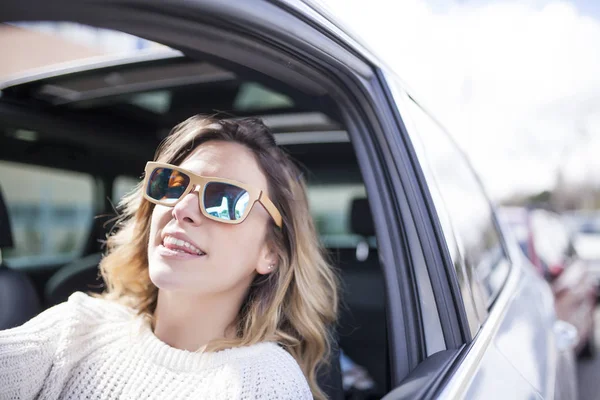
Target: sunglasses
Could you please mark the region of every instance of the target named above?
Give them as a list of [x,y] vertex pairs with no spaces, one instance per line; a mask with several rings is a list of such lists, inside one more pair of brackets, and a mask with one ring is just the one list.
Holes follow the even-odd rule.
[[232,180],[222,178],[201,176],[174,165],[155,162],[148,162],[145,169],[144,188],[144,197],[152,203],[166,206],[173,207],[195,188],[200,186],[199,199],[199,208],[203,215],[209,219],[228,224],[239,224],[245,220],[256,202],[260,202],[273,219],[278,228],[282,228],[282,218],[280,213],[273,203],[263,191],[252,186]]

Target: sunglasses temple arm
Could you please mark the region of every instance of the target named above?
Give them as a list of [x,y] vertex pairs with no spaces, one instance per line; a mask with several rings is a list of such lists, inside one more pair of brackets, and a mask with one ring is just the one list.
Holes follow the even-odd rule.
[[282,217],[279,211],[268,197],[262,191],[259,197],[259,201],[271,216],[274,220],[276,224],[279,228],[282,228]]

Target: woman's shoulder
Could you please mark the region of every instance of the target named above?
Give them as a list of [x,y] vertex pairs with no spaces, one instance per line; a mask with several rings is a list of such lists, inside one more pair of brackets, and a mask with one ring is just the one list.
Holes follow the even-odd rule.
[[103,326],[114,323],[124,323],[132,320],[136,315],[135,311],[111,300],[100,297],[91,296],[82,292],[75,292],[69,296],[68,300],[52,307],[43,313],[55,320],[57,324],[68,331],[75,329],[92,329],[96,326]]
[[74,292],[63,305],[69,309],[58,323],[62,327],[60,337],[60,345],[64,347],[66,352],[70,354],[81,348],[96,348],[108,344],[113,345],[121,340],[129,337],[128,333],[137,325],[132,323],[136,318],[136,311],[105,298],[91,296],[81,292]]
[[265,342],[255,345],[256,349],[248,365],[251,370],[250,374],[254,377],[253,382],[260,383],[261,387],[255,388],[260,392],[277,393],[279,398],[287,399],[288,398],[308,398],[312,399],[310,388],[306,379],[297,361],[290,353],[277,343],[271,342]]
[[20,326],[8,331],[22,332],[35,331],[57,332],[55,331],[67,330],[75,326],[99,324],[99,322],[116,321],[123,321],[132,319],[136,314],[134,310],[106,299],[93,297],[81,292],[75,292],[66,301],[50,307]]
[[262,361],[270,360],[272,363],[277,364],[282,367],[295,369],[297,368],[300,372],[300,368],[297,362],[291,354],[280,345],[274,342],[263,342],[256,345],[257,349],[256,353],[256,357]]
[[73,317],[79,320],[91,323],[98,321],[123,321],[130,320],[135,317],[136,311],[113,300],[109,300],[103,297],[91,296],[82,292],[74,292],[67,300],[66,305],[70,310]]
[[[23,343],[34,342],[41,351],[45,349],[53,353],[62,346],[69,345],[84,337],[88,340],[92,339],[98,333],[102,331],[107,332],[105,327],[123,325],[135,317],[135,311],[101,298],[95,298],[82,293],[78,292],[71,295],[68,300],[45,310],[22,325],[8,330],[0,331],[0,343],[5,344],[13,344],[18,345]],[[121,329],[108,329],[116,335],[124,330]]]

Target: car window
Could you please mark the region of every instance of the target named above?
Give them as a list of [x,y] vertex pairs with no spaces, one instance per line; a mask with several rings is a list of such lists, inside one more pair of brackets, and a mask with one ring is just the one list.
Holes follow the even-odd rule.
[[134,178],[129,176],[117,176],[113,182],[112,199],[114,206],[117,206],[120,200],[127,194],[134,189],[137,184],[139,183],[139,179]]
[[[353,199],[358,198],[366,198],[366,191],[363,183],[350,183],[346,184],[321,184],[308,186],[308,198],[311,212],[322,241],[326,247],[352,247],[356,246],[358,242],[364,239],[356,235],[351,231],[350,220],[351,207]],[[374,242],[374,237],[370,239]]]
[[464,155],[444,130],[415,102],[411,99],[407,105],[416,128],[416,137],[421,144],[415,146],[419,160],[430,167],[425,172],[427,180],[439,190],[439,196],[433,196],[434,203],[440,214],[448,214],[450,221],[441,224],[446,236],[458,242],[460,253],[451,253],[454,263],[464,263],[468,271],[479,284],[482,293],[474,293],[474,296],[482,296],[488,308],[501,288],[507,275],[509,265],[502,246],[501,237],[494,220],[491,204],[485,194],[479,180]]
[[28,165],[0,160],[0,183],[8,210],[14,241],[14,248],[3,250],[3,257],[11,267],[64,263],[69,261],[80,255],[86,243],[93,218],[94,207],[93,200],[94,178],[90,175],[45,167]]

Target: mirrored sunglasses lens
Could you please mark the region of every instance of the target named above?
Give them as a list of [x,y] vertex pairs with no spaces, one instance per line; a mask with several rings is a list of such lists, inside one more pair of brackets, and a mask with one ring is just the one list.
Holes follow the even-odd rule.
[[223,220],[237,220],[242,219],[246,212],[249,204],[249,193],[245,190],[237,186],[218,182],[210,182],[205,187],[203,200],[205,209],[208,214]]
[[151,173],[146,190],[148,196],[155,200],[170,203],[175,203],[182,195],[184,193],[190,182],[189,176],[179,171],[166,168],[157,168]]

